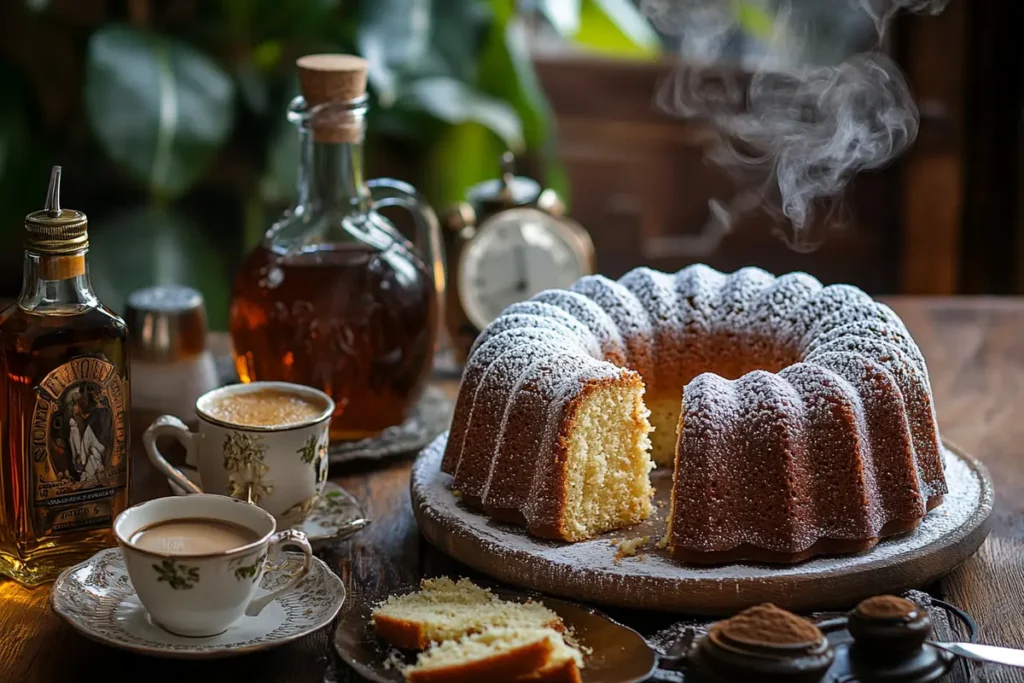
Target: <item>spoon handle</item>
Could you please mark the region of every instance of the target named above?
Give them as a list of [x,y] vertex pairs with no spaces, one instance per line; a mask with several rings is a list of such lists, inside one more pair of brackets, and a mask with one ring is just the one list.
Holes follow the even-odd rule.
[[959,656],[987,663],[993,663],[1024,668],[1024,650],[1012,648],[970,643],[945,643],[932,641],[931,644]]

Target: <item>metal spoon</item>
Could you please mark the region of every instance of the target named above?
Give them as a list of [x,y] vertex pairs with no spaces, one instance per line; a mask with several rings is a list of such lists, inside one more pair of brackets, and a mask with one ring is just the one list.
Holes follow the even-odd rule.
[[971,643],[953,642],[943,642],[927,641],[932,645],[956,655],[981,662],[992,663],[1024,668],[1024,650],[1020,649]]

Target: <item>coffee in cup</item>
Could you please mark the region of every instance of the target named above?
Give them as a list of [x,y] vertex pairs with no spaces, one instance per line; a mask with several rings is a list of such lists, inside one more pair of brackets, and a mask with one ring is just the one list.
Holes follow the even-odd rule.
[[207,403],[206,410],[210,416],[223,422],[252,427],[287,427],[312,420],[322,413],[324,405],[309,400],[305,397],[292,391],[275,388],[261,388],[254,391],[229,393]]
[[[139,599],[154,621],[170,632],[187,636],[208,636],[220,633],[244,616],[256,616],[276,597],[295,586],[308,572],[312,564],[312,551],[304,534],[294,530],[276,531],[276,520],[266,511],[225,496],[200,494],[186,497],[166,497],[141,503],[122,512],[114,521],[114,530],[130,579]],[[303,566],[281,587],[262,594],[258,587],[265,569],[268,555],[287,546],[299,547],[304,556]]]
[[[197,400],[195,410],[198,420],[198,432],[191,432],[178,417],[166,415],[159,418],[143,433],[143,443],[149,458],[157,469],[183,489],[192,493],[215,493],[254,503],[271,513],[282,527],[293,527],[302,523],[313,509],[323,489],[328,470],[327,454],[329,422],[336,406],[328,395],[313,388],[282,382],[254,382],[223,387],[206,393]],[[200,486],[193,482],[178,468],[170,464],[158,449],[156,441],[162,435],[173,436],[186,447],[186,463],[198,469]]]
[[187,518],[162,521],[138,530],[129,539],[129,544],[139,549],[175,555],[204,554],[229,551],[253,543],[260,539],[257,534],[245,526],[227,521],[209,518]]

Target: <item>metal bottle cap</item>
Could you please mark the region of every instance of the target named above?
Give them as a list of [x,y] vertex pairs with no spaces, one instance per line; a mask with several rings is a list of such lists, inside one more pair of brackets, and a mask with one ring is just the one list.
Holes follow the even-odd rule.
[[24,226],[26,231],[25,246],[32,251],[47,254],[63,254],[72,253],[88,246],[87,218],[84,213],[71,209],[62,209],[60,205],[60,190],[61,166],[53,166],[50,178],[44,210],[34,212],[26,216]]
[[168,286],[156,286],[135,291],[129,295],[125,319],[129,330],[132,359],[156,362],[170,362],[188,359],[203,352],[206,346],[206,332],[207,322],[203,297],[197,290],[184,286],[172,285]]

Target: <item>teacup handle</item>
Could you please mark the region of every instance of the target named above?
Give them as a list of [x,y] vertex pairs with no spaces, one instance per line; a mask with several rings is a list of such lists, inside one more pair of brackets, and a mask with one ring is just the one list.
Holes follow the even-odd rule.
[[246,616],[255,617],[274,599],[279,595],[291,589],[308,574],[312,566],[313,552],[305,534],[292,528],[274,534],[269,541],[267,558],[275,547],[282,549],[287,546],[299,547],[303,554],[303,565],[284,586],[255,598],[247,606],[245,612]]
[[170,464],[157,448],[156,441],[160,436],[168,435],[176,438],[187,450],[187,461],[192,459],[192,452],[195,447],[194,438],[195,436],[179,418],[169,415],[163,415],[155,420],[146,430],[143,434],[142,441],[150,461],[162,474],[184,490],[190,493],[203,493],[202,489],[192,481],[177,468]]

